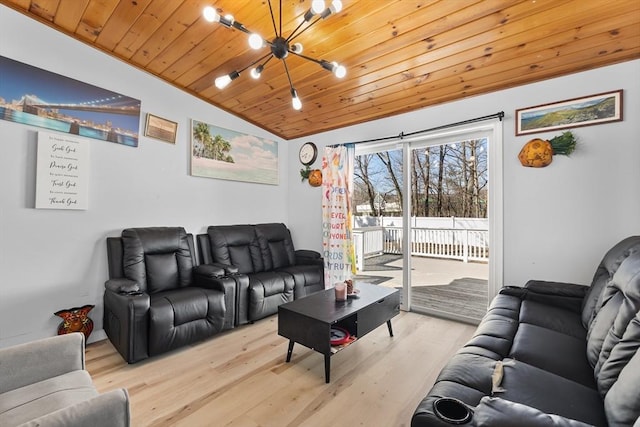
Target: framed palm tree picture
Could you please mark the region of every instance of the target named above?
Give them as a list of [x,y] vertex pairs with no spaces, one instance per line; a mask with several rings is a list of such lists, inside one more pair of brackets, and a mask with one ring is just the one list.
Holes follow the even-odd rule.
[[234,131],[196,120],[191,120],[191,175],[201,177],[274,185],[278,185],[278,145],[276,141]]

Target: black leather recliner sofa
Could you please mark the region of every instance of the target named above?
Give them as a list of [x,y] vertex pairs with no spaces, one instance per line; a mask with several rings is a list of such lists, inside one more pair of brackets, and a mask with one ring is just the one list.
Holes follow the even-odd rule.
[[120,237],[108,237],[107,242],[109,280],[105,283],[104,304],[104,330],[116,349],[129,364],[209,337],[217,333],[234,327],[235,313],[235,280],[225,276],[224,269],[212,266],[196,266],[193,236],[180,227],[125,228]]
[[494,300],[472,339],[456,353],[440,373],[433,387],[415,410],[411,423],[411,427],[461,425],[478,426],[612,426],[640,426],[640,261],[640,235],[623,240],[610,250],[597,268],[591,286],[530,280],[523,288],[504,288]]
[[318,252],[309,250],[295,250],[292,241],[289,229],[283,223],[267,223],[252,225],[239,225],[209,226],[206,234],[197,235],[199,258],[200,264],[223,268],[236,282],[236,325],[251,322],[276,313],[281,304],[324,289],[324,278],[323,259]]

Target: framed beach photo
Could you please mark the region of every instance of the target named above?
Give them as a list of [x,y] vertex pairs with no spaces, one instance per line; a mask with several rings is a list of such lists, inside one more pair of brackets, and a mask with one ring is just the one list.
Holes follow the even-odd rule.
[[623,96],[623,90],[618,90],[610,92],[603,93],[531,107],[516,110],[516,136],[523,135],[598,124],[619,121],[623,120],[622,100]]
[[204,122],[192,120],[191,131],[191,176],[274,185],[278,185],[278,145],[277,141],[227,129]]
[[146,117],[145,132],[145,136],[151,137],[157,139],[170,143],[175,144],[178,124],[175,122],[147,113]]

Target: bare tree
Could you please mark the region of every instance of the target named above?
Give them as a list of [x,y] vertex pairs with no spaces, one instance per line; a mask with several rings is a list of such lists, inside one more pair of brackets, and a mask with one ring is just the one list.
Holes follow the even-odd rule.
[[376,208],[374,201],[376,192],[370,174],[369,166],[373,155],[363,155],[361,156],[356,156],[355,161],[354,176],[356,185],[361,183],[364,188],[364,190],[366,197],[371,209],[372,215],[377,216],[379,213]]
[[443,209],[443,182],[445,171],[445,160],[447,152],[447,145],[439,145],[439,156],[437,181],[436,194],[436,209],[438,213],[442,213]]
[[413,155],[412,174],[412,190],[413,211],[412,215],[417,216],[429,216],[429,206],[431,190],[431,182],[430,149],[416,149],[412,151]]
[[411,170],[412,178],[411,182],[412,192],[411,190],[412,195],[411,199],[413,203],[411,207],[411,216],[420,216],[421,212],[420,211],[421,204],[419,203],[422,193],[420,186],[421,182],[420,177],[421,173],[424,169],[420,158],[420,154],[418,150],[412,150],[412,166]]
[[[398,172],[401,176],[402,170],[402,164],[401,155],[398,162],[398,159],[397,151],[392,158],[391,154],[390,156],[390,151],[385,151],[381,153],[376,153],[377,156],[384,165],[385,165],[388,172],[388,176],[392,183],[397,195],[399,205],[402,207],[403,205],[403,198],[401,182],[397,176]],[[391,161],[393,157],[396,161]],[[398,168],[398,171],[394,170]]]
[[[411,216],[430,216],[487,217],[487,193],[486,188],[488,181],[486,151],[486,139],[461,141],[454,144],[441,145],[412,150],[410,169],[411,181],[410,193],[412,202]],[[401,151],[394,150],[363,156],[357,156],[356,161],[356,177],[361,190],[358,196],[358,203],[366,202],[370,205],[373,216],[383,214],[374,199],[383,195],[388,207],[390,202],[397,202],[401,207],[403,202],[402,181],[402,170],[403,166]]]

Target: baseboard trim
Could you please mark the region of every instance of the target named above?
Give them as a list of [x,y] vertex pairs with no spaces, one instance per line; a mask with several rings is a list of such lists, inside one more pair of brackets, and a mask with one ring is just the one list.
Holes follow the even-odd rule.
[[94,330],[87,341],[87,344],[100,341],[107,339],[107,337],[106,333],[103,328],[99,330]]

